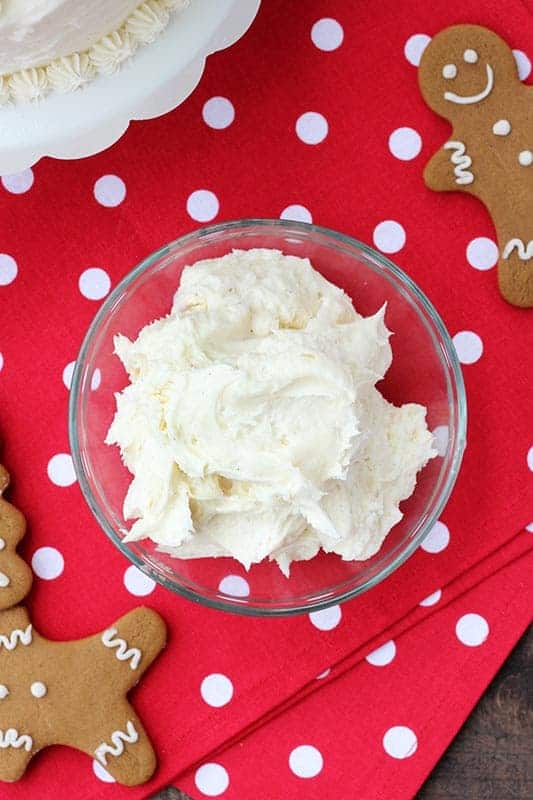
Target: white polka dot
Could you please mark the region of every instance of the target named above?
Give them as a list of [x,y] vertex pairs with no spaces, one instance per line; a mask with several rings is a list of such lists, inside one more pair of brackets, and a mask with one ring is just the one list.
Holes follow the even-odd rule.
[[479,646],[485,642],[489,634],[489,626],[485,618],[476,613],[469,613],[462,616],[457,622],[455,631],[457,637],[462,644],[471,647]]
[[312,223],[312,216],[309,210],[305,206],[296,204],[287,206],[280,214],[281,219],[301,222]]
[[528,77],[531,71],[532,67],[531,61],[527,55],[522,51],[514,48],[513,53],[517,66],[519,79],[524,80]]
[[528,524],[525,527],[526,531],[533,533],[533,522]]
[[62,375],[62,379],[65,386],[69,391],[71,387],[73,373],[75,366],[75,360],[67,364],[64,369]]
[[331,672],[331,668],[328,668],[316,676],[316,679],[319,680],[323,679],[329,676]]
[[210,127],[214,129],[221,130],[230,126],[234,120],[235,116],[235,110],[233,105],[229,99],[219,96],[215,96],[206,101],[202,110],[202,116],[205,123]]
[[453,342],[460,362],[465,365],[472,364],[479,360],[483,352],[483,343],[481,339],[475,332],[469,331],[460,331],[453,338]]
[[64,453],[60,453],[53,456],[49,461],[47,467],[47,474],[52,483],[61,487],[66,487],[75,483],[76,479],[72,458],[70,454]]
[[124,201],[127,192],[125,183],[121,178],[115,175],[109,174],[101,177],[94,183],[94,197],[99,204],[106,207],[116,207]]
[[394,641],[390,640],[366,656],[366,661],[373,666],[385,666],[392,662],[396,654],[396,647]]
[[207,222],[213,220],[219,212],[219,202],[217,197],[212,191],[201,189],[193,192],[188,197],[186,206],[189,216],[193,219],[200,222]]
[[156,585],[155,581],[143,573],[136,566],[132,565],[125,570],[124,577],[124,584],[127,590],[132,594],[136,596],[145,596],[151,593],[154,589]]
[[224,793],[228,787],[230,782],[228,772],[222,765],[212,762],[205,764],[198,768],[195,774],[195,784],[197,789],[205,795],[209,797],[215,797]]
[[342,27],[338,21],[332,18],[323,18],[314,23],[311,30],[311,38],[314,45],[320,50],[328,52],[335,50],[342,44],[344,36],[344,32]]
[[91,378],[91,390],[96,391],[99,387],[101,383],[101,372],[99,368],[95,368]]
[[205,677],[201,684],[201,695],[205,703],[213,707],[221,707],[229,703],[233,695],[233,685],[230,679],[223,674],[218,673],[214,673]]
[[109,275],[102,269],[95,266],[84,271],[79,278],[79,289],[82,295],[88,299],[93,300],[99,300],[103,298],[109,293],[111,286],[111,281]]
[[321,142],[327,137],[329,127],[326,119],[321,113],[311,111],[303,114],[297,119],[296,126],[296,132],[299,139],[303,142],[310,145],[315,145]]
[[0,699],[4,699],[9,695],[9,691],[7,687],[5,685],[1,684],[0,685]]
[[519,163],[523,166],[531,166],[533,163],[533,152],[529,150],[522,150],[518,155],[518,159]]
[[292,750],[289,756],[289,766],[294,775],[300,778],[312,778],[319,774],[323,767],[323,758],[321,752],[315,747],[311,745],[300,745]]
[[333,629],[340,623],[342,616],[340,605],[333,605],[331,607],[310,613],[309,616],[311,623],[318,629],[322,631],[328,631]]
[[34,182],[34,175],[32,169],[29,168],[21,172],[1,176],[1,183],[7,191],[13,194],[22,194],[28,191],[32,186]]
[[95,776],[101,781],[107,783],[115,783],[115,780],[99,762],[93,759],[92,765],[93,771]]
[[383,746],[386,753],[390,756],[397,759],[404,759],[410,757],[416,752],[418,744],[417,737],[413,730],[405,726],[394,726],[387,730],[383,738]]
[[433,443],[436,450],[439,456],[443,457],[446,453],[448,445],[449,437],[449,429],[447,425],[441,425],[435,427],[432,432],[434,439]]
[[406,161],[414,159],[420,153],[422,146],[422,141],[420,135],[415,129],[408,127],[402,127],[393,131],[389,138],[388,145],[392,155],[401,160]]
[[527,464],[529,469],[533,472],[533,446],[528,450],[527,457]]
[[442,591],[439,589],[434,592],[425,598],[421,601],[420,601],[419,605],[424,607],[428,607],[432,606],[436,604],[440,601],[442,595]]
[[46,580],[52,580],[60,576],[64,569],[64,559],[61,553],[54,547],[45,546],[37,549],[33,555],[31,565],[34,573],[40,578]]
[[16,260],[8,254],[0,253],[0,286],[8,285],[14,281],[18,272],[18,268]]
[[496,244],[492,239],[485,237],[477,237],[470,241],[466,249],[466,257],[469,264],[475,269],[483,271],[487,270],[495,266],[498,260],[499,254],[498,248]]
[[0,353],[0,372],[3,368],[4,364],[4,358],[1,352]]
[[450,535],[448,527],[440,521],[437,521],[421,544],[420,546],[425,552],[435,554],[444,550],[449,545]]
[[250,593],[250,588],[246,579],[237,575],[227,575],[219,582],[219,590],[225,594],[237,597],[247,597]]
[[394,220],[385,220],[376,226],[373,233],[373,239],[375,247],[385,253],[395,253],[402,249],[406,241],[406,234],[402,225]]
[[413,34],[406,42],[404,48],[404,54],[408,62],[417,67],[419,66],[423,53],[427,46],[431,40],[431,37],[425,34]]

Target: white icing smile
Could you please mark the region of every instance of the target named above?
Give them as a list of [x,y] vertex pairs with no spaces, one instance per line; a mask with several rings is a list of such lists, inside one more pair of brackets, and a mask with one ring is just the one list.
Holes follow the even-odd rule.
[[444,98],[450,102],[463,105],[474,104],[480,102],[490,95],[494,85],[494,72],[491,66],[487,63],[486,67],[487,77],[487,83],[485,89],[476,95],[464,96],[448,91],[444,92]]

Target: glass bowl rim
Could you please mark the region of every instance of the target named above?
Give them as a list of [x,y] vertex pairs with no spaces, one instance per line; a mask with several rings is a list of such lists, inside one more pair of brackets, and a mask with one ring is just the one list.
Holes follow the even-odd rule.
[[[75,473],[84,498],[102,530],[128,560],[150,578],[172,592],[207,607],[247,616],[283,617],[319,611],[353,598],[371,589],[396,571],[414,552],[434,525],[448,500],[458,475],[466,443],[467,409],[465,386],[458,357],[451,338],[437,310],[416,283],[400,268],[384,255],[356,238],[329,228],[311,223],[280,219],[256,218],[244,218],[201,227],[164,245],[144,258],[120,280],[98,310],[85,335],[75,363],[70,390],[68,416],[69,437]],[[112,308],[132,282],[159,260],[174,250],[213,234],[222,233],[229,234],[254,227],[297,231],[304,235],[316,234],[356,249],[387,270],[410,292],[434,325],[440,338],[456,399],[456,425],[453,450],[446,479],[434,503],[433,509],[419,531],[403,547],[394,559],[362,583],[337,595],[305,603],[279,607],[255,606],[247,605],[246,598],[225,599],[208,597],[186,586],[175,583],[147,564],[142,557],[128,548],[104,517],[89,485],[82,460],[78,435],[78,402],[86,357],[93,340]]]

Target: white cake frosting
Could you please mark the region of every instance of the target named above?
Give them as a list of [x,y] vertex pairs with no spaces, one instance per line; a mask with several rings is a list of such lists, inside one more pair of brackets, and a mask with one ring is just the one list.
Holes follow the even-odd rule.
[[123,461],[133,476],[124,504],[125,519],[136,519],[126,539],[130,541],[150,537],[161,550],[179,558],[231,555],[247,567],[269,556],[287,573],[292,560],[312,558],[321,548],[347,560],[368,558],[378,551],[387,532],[403,517],[398,504],[414,491],[417,473],[435,453],[422,406],[410,403],[398,408],[388,403],[374,386],[387,372],[392,356],[383,308],[368,319],[358,315],[348,297],[313,269],[309,261],[264,249],[234,252],[222,258],[203,261],[185,269],[169,315],[143,328],[135,342],[118,335],[114,347],[129,375],[130,383],[117,397],[117,411],[106,441],[120,446]]
[[191,0],[91,0],[2,0],[0,7],[0,103],[12,100],[33,100],[44,96],[50,91],[67,92],[80,88],[99,74],[111,74],[142,45],[152,42],[168,23],[171,11],[183,9]]

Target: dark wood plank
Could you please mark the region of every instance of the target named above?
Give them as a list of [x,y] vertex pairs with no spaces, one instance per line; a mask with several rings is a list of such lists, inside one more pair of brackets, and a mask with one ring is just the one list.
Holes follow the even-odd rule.
[[[531,627],[514,650],[417,796],[417,800],[533,800],[533,631]],[[155,796],[152,800],[191,800],[188,796],[173,788],[168,788]]]

